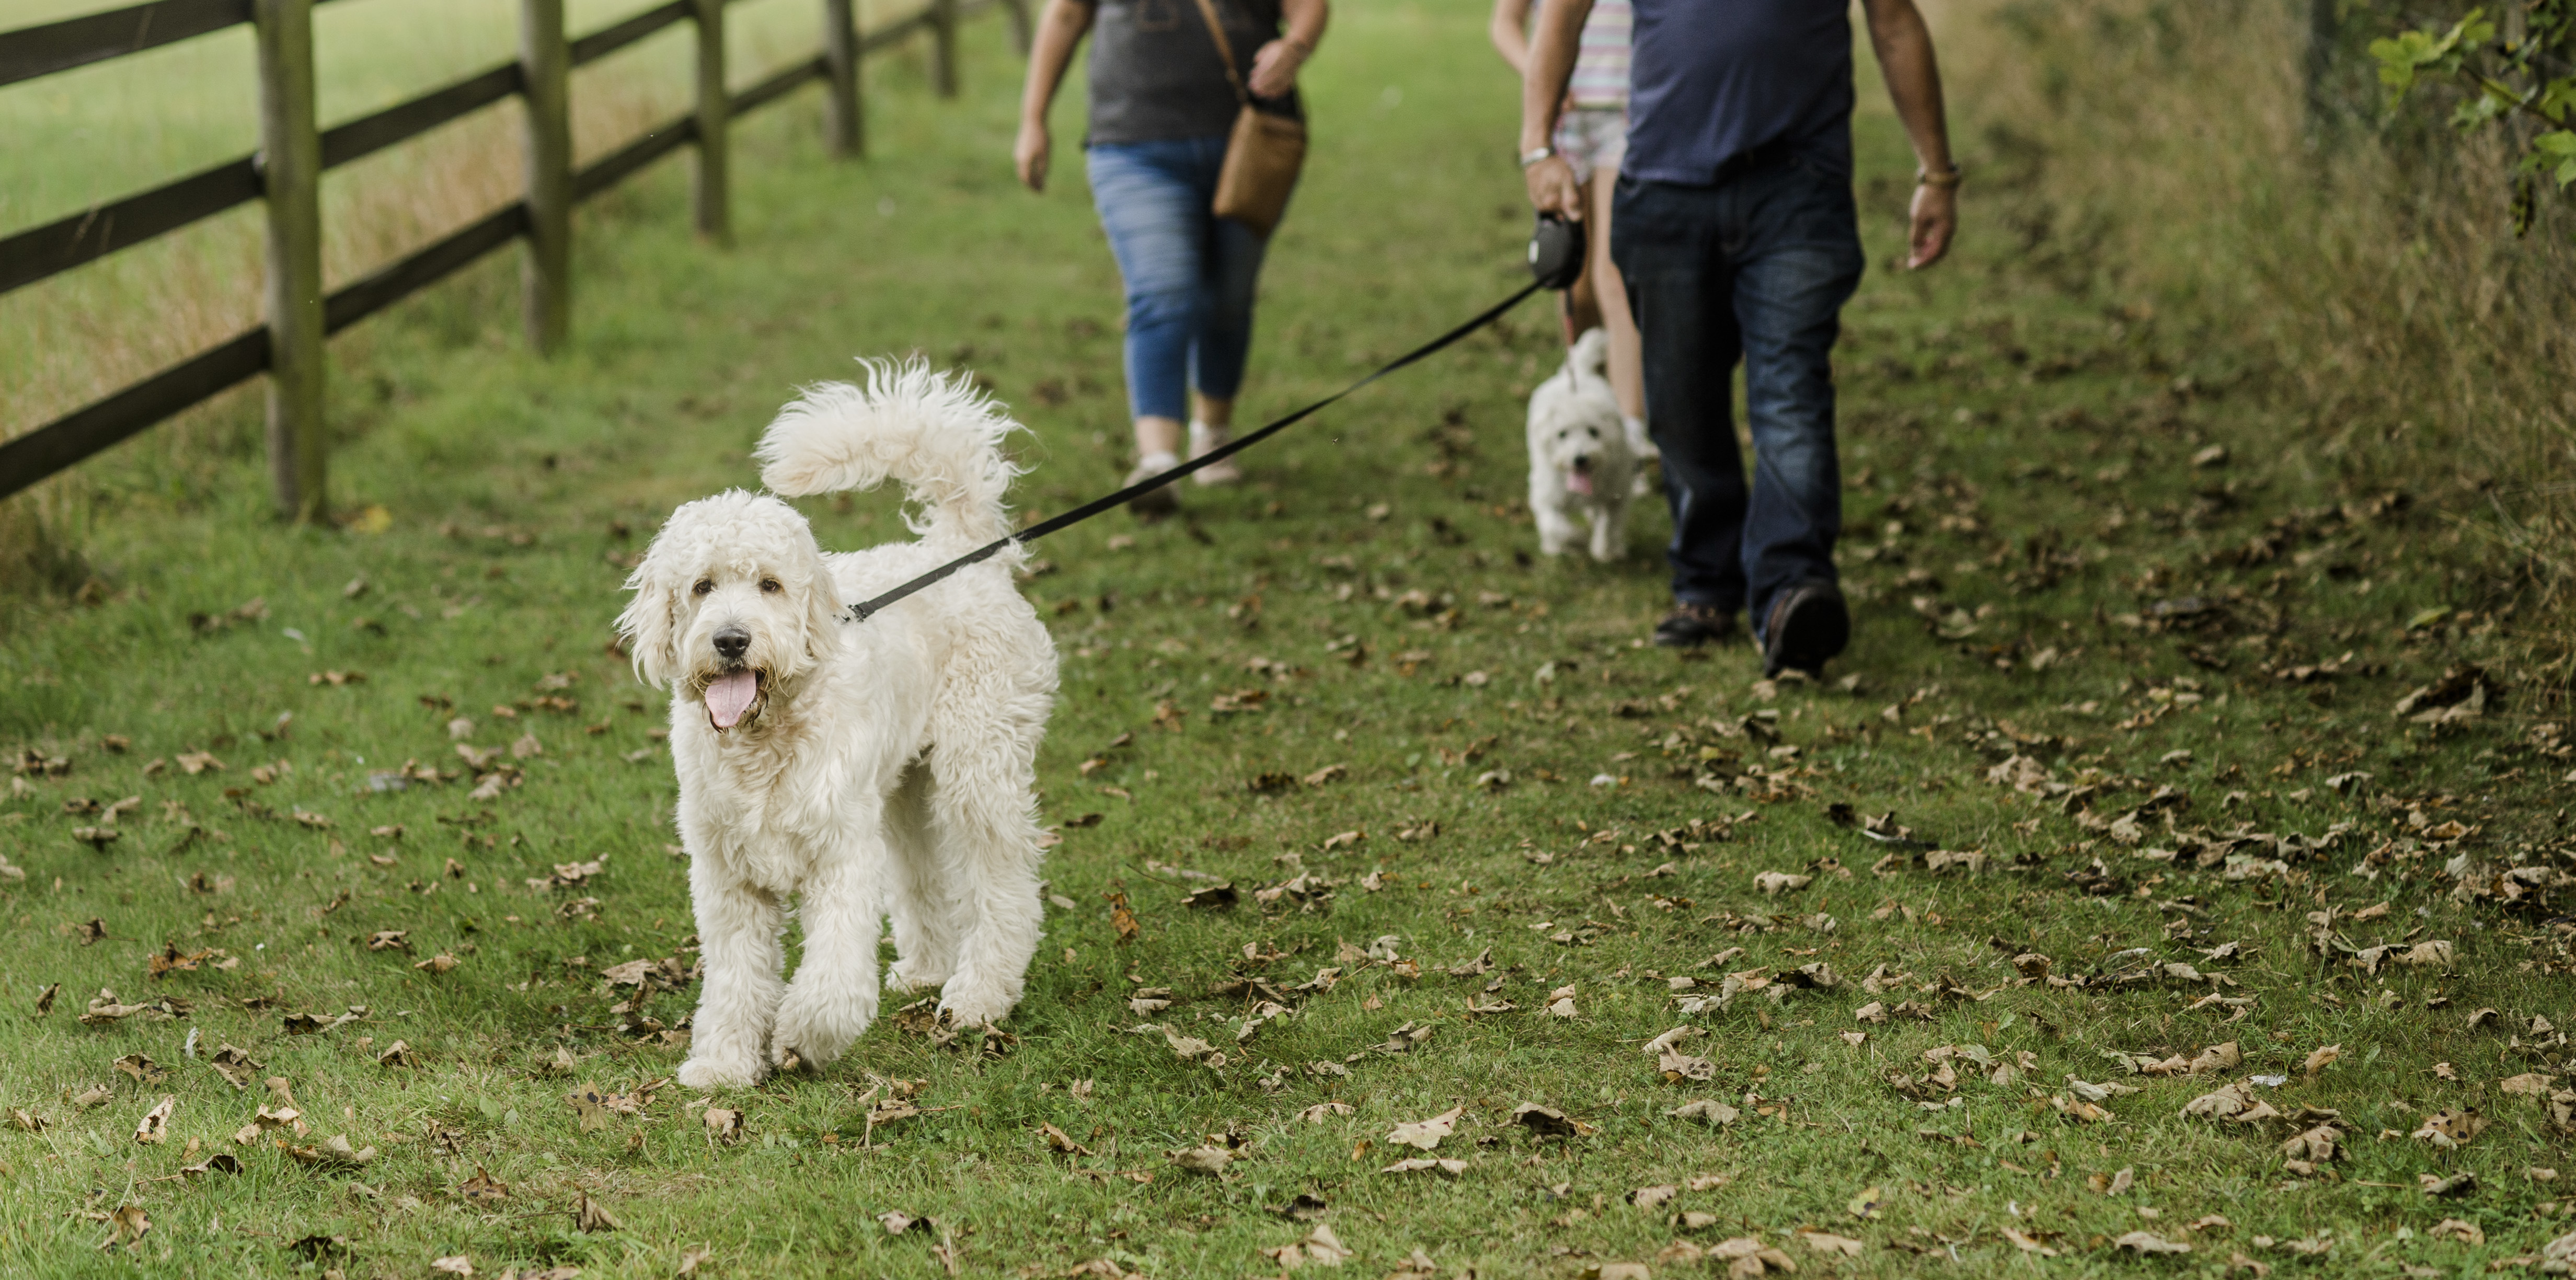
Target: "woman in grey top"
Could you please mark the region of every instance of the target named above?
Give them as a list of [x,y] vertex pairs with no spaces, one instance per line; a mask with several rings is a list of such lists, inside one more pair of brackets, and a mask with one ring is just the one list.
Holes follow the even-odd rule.
[[[1188,392],[1195,386],[1197,412],[1188,419],[1187,440],[1193,458],[1225,443],[1248,351],[1263,237],[1241,223],[1213,216],[1211,205],[1239,104],[1199,0],[1048,0],[1033,43],[1014,158],[1021,181],[1043,191],[1051,153],[1047,111],[1081,37],[1096,31],[1089,62],[1090,116],[1085,148],[1089,185],[1126,287],[1125,369],[1140,460],[1129,483],[1178,466]],[[1251,65],[1236,70],[1259,109],[1298,116],[1296,78],[1329,19],[1327,0],[1210,0],[1224,25],[1226,44]],[[1229,460],[1194,474],[1200,484],[1235,483],[1241,475]],[[1140,512],[1159,515],[1177,505],[1171,488],[1136,499]]]

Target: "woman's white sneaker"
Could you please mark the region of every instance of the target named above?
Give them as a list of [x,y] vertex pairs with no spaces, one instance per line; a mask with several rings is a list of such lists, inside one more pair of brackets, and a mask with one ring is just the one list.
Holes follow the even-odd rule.
[[[1127,504],[1139,517],[1154,518],[1168,515],[1178,510],[1177,496],[1170,485],[1166,485],[1136,496]],[[1125,484],[1131,486],[1170,471],[1180,464],[1178,458],[1170,451],[1147,453],[1126,477]]]
[[[1193,421],[1189,424],[1190,455],[1194,460],[1226,444],[1230,436],[1230,429],[1213,427],[1203,422]],[[1192,474],[1193,482],[1205,486],[1220,486],[1240,483],[1244,476],[1231,458],[1217,462]]]

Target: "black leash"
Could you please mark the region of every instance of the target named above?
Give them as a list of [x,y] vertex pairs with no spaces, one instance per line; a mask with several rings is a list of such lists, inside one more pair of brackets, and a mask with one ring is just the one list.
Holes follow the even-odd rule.
[[[1447,333],[1403,355],[1348,386],[1195,459],[977,549],[864,602],[849,606],[850,620],[862,622],[883,609],[950,576],[961,569],[986,560],[1014,543],[1025,544],[1123,505],[1138,496],[1170,484],[1241,451],[1314,414],[1387,375],[1441,351],[1497,319],[1541,288],[1563,288],[1543,276]],[[1574,250],[1578,265],[1582,250]]]

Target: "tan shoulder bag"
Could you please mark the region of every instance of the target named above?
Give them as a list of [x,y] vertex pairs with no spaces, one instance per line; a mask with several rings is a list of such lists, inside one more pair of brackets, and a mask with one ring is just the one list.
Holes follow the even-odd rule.
[[1226,72],[1241,105],[1228,144],[1212,208],[1216,216],[1235,219],[1266,239],[1279,224],[1302,167],[1307,145],[1307,131],[1303,120],[1257,110],[1238,71],[1230,44],[1211,0],[1197,0]]

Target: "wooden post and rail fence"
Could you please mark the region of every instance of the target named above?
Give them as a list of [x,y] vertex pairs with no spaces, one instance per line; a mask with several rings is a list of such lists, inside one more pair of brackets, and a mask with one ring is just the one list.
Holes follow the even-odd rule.
[[[0,440],[0,499],[16,493],[257,374],[268,373],[267,449],[277,506],[288,517],[312,522],[326,517],[325,346],[327,338],[515,240],[524,241],[524,319],[529,342],[542,354],[561,349],[571,326],[570,240],[572,208],[685,146],[696,146],[690,203],[697,232],[719,245],[730,237],[728,128],[733,120],[817,80],[824,85],[830,147],[842,158],[865,154],[860,65],[866,55],[925,31],[933,37],[932,83],[943,97],[957,93],[955,42],[960,20],[990,7],[1005,10],[1022,53],[1030,33],[1027,0],[933,0],[925,11],[873,33],[858,32],[852,0],[821,0],[824,28],[820,51],[735,92],[725,84],[724,0],[669,0],[586,36],[567,36],[563,0],[520,0],[520,58],[329,129],[317,122],[312,11],[327,0],[156,0],[150,3],[0,34],[0,87],[120,57],[246,23],[254,25],[260,90],[260,150],[188,176],[0,239],[0,294],[34,283],[254,200],[266,204],[264,323],[48,423]],[[525,107],[525,197],[331,292],[322,282],[320,175],[513,96]],[[696,32],[695,107],[582,167],[574,164],[569,116],[570,72],[682,22]]]

